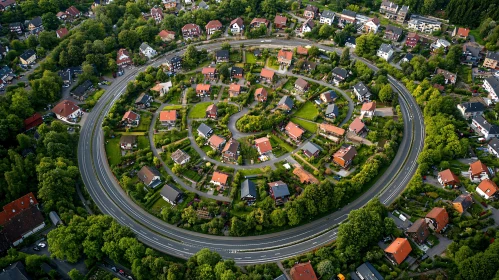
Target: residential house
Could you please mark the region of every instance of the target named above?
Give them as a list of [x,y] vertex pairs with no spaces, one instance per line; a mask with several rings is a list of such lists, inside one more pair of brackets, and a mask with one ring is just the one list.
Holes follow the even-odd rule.
[[162,0],[163,4],[164,4],[164,8],[167,10],[173,10],[177,8],[177,0]]
[[182,27],[182,34],[185,40],[186,39],[191,39],[197,37],[199,37],[201,34],[201,30],[199,26],[199,25],[190,23],[192,24],[186,24],[186,25]]
[[167,42],[175,40],[175,32],[173,31],[163,30],[161,31],[160,31],[158,35],[161,39],[163,42]]
[[380,26],[380,22],[378,18],[372,18],[366,22],[363,27],[363,31],[366,33],[377,33]]
[[67,16],[72,18],[73,19],[79,18],[78,17],[82,14],[76,7],[72,6],[71,6],[64,12],[68,15]]
[[434,51],[437,49],[444,49],[442,50],[447,51],[451,44],[450,42],[444,39],[438,38],[440,39],[438,39],[430,45],[431,50]]
[[223,30],[222,29],[222,23],[218,20],[212,20],[208,22],[205,27],[207,34],[207,35],[211,35],[217,31]]
[[295,141],[299,141],[301,138],[301,137],[305,131],[297,125],[290,121],[286,126],[284,130],[285,130],[286,134],[293,140]]
[[430,232],[428,228],[428,224],[425,221],[425,219],[420,218],[413,223],[411,227],[408,228],[406,232],[407,236],[413,240],[415,242],[420,245],[424,244],[424,243],[430,234]]
[[353,90],[357,98],[360,102],[369,101],[370,101],[371,94],[369,90],[366,85],[362,82],[359,82],[353,86]]
[[287,18],[285,16],[277,15],[276,16],[274,20],[274,27],[277,29],[285,29],[287,25]]
[[343,83],[348,76],[348,71],[345,69],[340,67],[336,67],[332,70],[333,82],[337,87],[342,81]]
[[220,187],[220,189],[224,189],[227,186],[229,175],[221,172],[215,171],[212,176],[210,183],[216,185]]
[[492,178],[492,175],[489,170],[487,166],[479,160],[478,161],[471,163],[470,166],[469,170],[470,176],[470,180],[474,183],[478,183],[484,180]]
[[312,30],[315,26],[315,24],[313,20],[311,19],[307,19],[300,27],[298,30],[299,33],[304,34],[312,31]]
[[278,51],[277,59],[280,65],[289,66],[291,65],[292,60],[293,56],[293,52],[289,50],[286,50],[282,49]]
[[217,113],[218,109],[216,105],[217,104],[212,104],[208,106],[205,112],[206,114],[206,118],[216,119],[217,117],[218,111]]
[[362,279],[371,280],[384,280],[384,279],[377,270],[373,267],[371,263],[367,262],[366,262],[356,268],[355,274],[358,278]]
[[300,46],[299,45],[296,49],[296,51],[297,55],[301,55],[306,56],[308,55],[308,49],[304,47]]
[[175,126],[178,116],[178,112],[175,110],[164,110],[166,111],[161,111],[160,114],[159,118],[161,125],[166,126]]
[[16,0],[3,0],[1,1],[0,2],[0,11],[2,11],[2,12],[9,9],[10,8],[16,6]]
[[239,34],[243,33],[244,29],[244,25],[243,20],[239,17],[230,22],[229,28],[232,34]]
[[140,46],[139,50],[141,54],[150,59],[155,56],[157,55],[157,54],[156,50],[155,50],[146,43],[144,41]]
[[171,158],[176,164],[183,165],[189,162],[191,157],[189,157],[191,156],[182,150],[178,149],[173,153],[171,154]]
[[499,52],[489,51],[486,53],[485,61],[484,59],[483,67],[493,69],[499,69]]
[[309,262],[305,262],[307,263],[298,263],[293,266],[290,271],[290,275],[292,280],[316,280],[318,279],[313,268],[311,263]]
[[26,238],[42,230],[45,226],[44,218],[41,212],[37,206],[32,205],[26,209],[19,212],[4,224],[2,225],[1,234],[5,239],[1,241],[7,243],[11,246],[16,246],[23,242]]
[[275,75],[275,72],[271,70],[263,68],[262,69],[260,75],[260,80],[261,78],[262,82],[271,83],[273,83]]
[[276,205],[281,205],[285,203],[289,197],[290,195],[289,189],[287,184],[281,181],[277,181],[269,183],[268,182],[270,196],[274,199]]
[[479,185],[477,186],[476,191],[480,196],[487,200],[492,199],[490,198],[495,198],[499,190],[497,186],[493,181],[489,179],[484,179],[486,180],[481,181]]
[[480,115],[475,115],[472,119],[471,127],[478,133],[482,135],[486,140],[488,140],[493,137],[499,137],[499,126],[489,123],[484,117]]
[[231,69],[231,76],[232,78],[241,79],[243,78],[243,68],[234,66],[232,66]]
[[360,118],[356,117],[354,120],[349,126],[349,131],[354,133],[358,135],[362,134],[366,132],[367,132],[367,128]]
[[316,69],[317,65],[317,63],[312,61],[306,60],[303,63],[302,68],[303,70],[308,72],[313,71]]
[[90,89],[91,90],[93,87],[93,85],[91,81],[89,80],[87,80],[81,84],[77,87],[71,91],[70,90],[70,95],[74,98],[81,101],[85,100]]
[[0,214],[0,226],[2,226],[10,220],[11,220],[19,213],[23,211],[28,209],[33,206],[38,207],[38,202],[36,198],[32,192],[31,192],[11,202],[4,205],[3,210]]
[[43,117],[38,113],[34,113],[33,115],[23,121],[24,125],[24,130],[27,131],[37,127],[43,123]]
[[153,7],[152,9],[151,7],[150,13],[151,17],[155,19],[156,22],[161,22],[163,19],[164,18],[162,9],[158,7]]
[[348,168],[351,164],[357,153],[355,146],[349,145],[344,144],[339,150],[334,153],[333,158],[333,162],[337,164],[343,168]]
[[459,178],[449,169],[447,169],[438,173],[438,177],[437,177],[440,184],[445,187],[457,188],[459,186],[460,182]]
[[153,103],[153,97],[145,93],[142,93],[135,101],[135,107],[141,109],[149,108],[151,104],[152,101]]
[[68,15],[65,11],[61,11],[57,13],[56,16],[59,20],[64,21],[67,19],[68,19]]
[[29,31],[31,31],[38,28],[42,27],[42,18],[38,16],[38,17],[33,18],[29,23],[28,28]]
[[319,180],[318,180],[310,173],[304,169],[303,168],[302,166],[298,165],[297,165],[293,171],[293,174],[297,176],[302,184],[319,184]]
[[169,92],[169,90],[172,86],[172,82],[170,81],[163,83],[159,83],[157,84],[153,87],[150,90],[154,92],[158,92],[160,96],[161,97],[165,95],[165,94]]
[[382,43],[380,47],[377,52],[377,56],[382,58],[387,61],[389,61],[393,55],[394,54],[394,50],[392,46],[388,44]]
[[255,140],[255,145],[260,155],[264,155],[272,152],[272,147],[270,141],[267,137],[263,137]]
[[229,88],[228,92],[230,97],[238,97],[241,92],[241,85],[235,83],[231,83],[229,86]]
[[463,39],[467,40],[466,39],[468,38],[470,30],[468,28],[464,28],[460,27],[459,28],[455,27],[453,31],[452,36],[455,37]]
[[165,58],[167,59],[166,60],[166,65],[168,68],[170,72],[174,73],[179,72],[182,68],[182,59],[180,56],[176,55]]
[[431,33],[435,31],[440,31],[441,29],[441,22],[428,18],[419,15],[413,14],[413,16],[412,14],[408,23],[408,29],[413,30],[415,30],[424,33]]
[[[9,280],[28,280],[32,279],[28,274],[22,262],[18,261],[14,263],[9,265],[8,267],[4,268],[0,274],[0,279]],[[5,10],[4,6],[6,1],[2,1],[4,2],[0,2],[0,9],[1,11]],[[10,249],[10,245],[7,239],[5,238],[7,245],[5,249],[6,250]],[[0,248],[0,252],[3,255],[7,252],[1,249]],[[11,1],[8,2],[16,2],[13,0]]]
[[4,45],[0,43],[0,59],[4,58],[6,56],[9,51],[9,46],[5,45],[4,47]]
[[478,44],[474,42],[469,42],[464,44],[463,45],[463,51],[461,59],[461,63],[477,67],[479,63],[482,59],[482,55],[483,47]]
[[444,76],[446,86],[447,84],[451,84],[453,85],[456,83],[457,79],[457,74],[452,73],[443,69],[438,68],[436,71],[437,76],[439,74],[440,74]]
[[155,168],[146,165],[141,168],[137,174],[138,178],[142,182],[148,187],[152,189],[156,188],[158,186],[162,183],[161,179],[161,175],[159,171]]
[[297,90],[303,92],[307,91],[309,88],[309,83],[303,79],[302,78],[298,78],[295,82],[294,87]]
[[352,36],[348,36],[345,42],[345,47],[351,48],[355,49],[356,47],[356,38]]
[[67,35],[68,35],[69,32],[67,28],[63,27],[61,28],[57,30],[56,29],[56,34],[57,38],[61,39]]
[[196,87],[196,91],[197,95],[203,97],[201,96],[209,95],[211,92],[211,85],[209,84],[197,84]]
[[484,78],[483,85],[483,89],[488,92],[488,96],[491,100],[495,102],[499,102],[499,97],[498,99],[499,93],[499,79],[495,77],[492,76],[485,79]]
[[401,58],[400,63],[408,63],[413,59],[414,55],[410,53],[406,53],[402,59]]
[[499,139],[494,137],[489,142],[487,146],[487,148],[490,154],[494,155],[495,157],[499,158]]
[[320,16],[320,22],[321,24],[325,24],[332,25],[334,21],[335,17],[335,13],[329,10],[326,10],[322,12]]
[[127,127],[136,127],[139,125],[140,121],[140,115],[130,110],[126,112],[122,118],[122,124]]
[[386,39],[396,42],[398,42],[402,36],[403,32],[403,29],[395,26],[389,25],[386,28],[383,38]]
[[307,6],[304,10],[304,17],[308,19],[314,19],[318,16],[319,12],[319,11],[318,7],[311,5],[307,5]]
[[409,7],[404,5],[400,6],[392,2],[387,0],[383,0],[380,7],[380,13],[385,15],[388,19],[394,20],[400,24],[404,23],[408,13]]
[[472,200],[471,194],[462,194],[456,198],[453,202],[453,207],[457,212],[461,214],[465,212],[473,203],[473,198]]
[[412,250],[410,243],[407,238],[398,238],[392,242],[384,251],[387,257],[393,264],[400,265],[407,257]]
[[482,115],[485,110],[485,106],[483,103],[479,102],[466,102],[464,103],[456,105],[458,109],[465,118],[468,119],[471,117],[474,117],[478,115]]
[[23,28],[24,30],[22,23],[18,22],[13,22],[15,23],[10,23],[9,26],[10,32],[20,34],[24,33],[23,32]]
[[60,102],[52,109],[53,114],[54,113],[55,113],[57,118],[66,122],[74,122],[78,119],[77,118],[83,115],[83,113],[80,108],[73,102],[68,100],[64,100]]
[[212,128],[207,125],[203,123],[201,123],[197,130],[197,131],[199,135],[200,136],[204,138],[208,138],[213,132]]
[[168,184],[165,184],[163,188],[162,188],[160,192],[160,196],[166,201],[172,205],[176,205],[179,203],[183,196],[183,192],[177,188]]
[[254,18],[250,23],[250,28],[257,28],[263,25],[268,28],[270,23],[267,19],[261,18]]
[[258,102],[265,102],[267,100],[268,94],[268,93],[265,88],[259,88],[257,89],[256,89],[254,94],[255,96],[255,100]]
[[225,139],[215,134],[208,139],[208,143],[211,148],[216,151],[222,150],[226,141]]
[[231,162],[237,162],[239,154],[239,142],[232,138],[225,144],[225,146],[222,151],[222,155],[223,159],[228,161]]
[[120,138],[120,148],[123,150],[132,150],[132,149],[137,147],[137,136],[135,135],[122,135]]
[[[337,98],[337,94],[334,90],[330,90],[326,92],[320,94],[320,98],[323,102],[327,103],[331,103],[335,101]],[[334,73],[334,68],[333,71]]]
[[211,67],[211,66],[209,67],[205,67],[202,69],[202,73],[204,76],[205,80],[215,80],[217,77],[218,71],[215,67]]
[[325,111],[325,117],[327,118],[334,119],[339,116],[339,110],[337,105],[335,104],[328,104]]
[[445,208],[434,207],[425,217],[425,220],[429,227],[434,231],[438,233],[442,232],[446,227],[449,221],[449,217],[447,212]]
[[356,16],[357,16],[356,12],[345,9],[344,8],[340,15],[339,24],[337,24],[341,27],[343,27],[347,25],[348,24],[355,24],[356,22]]
[[311,142],[307,142],[301,149],[306,156],[310,158],[311,157],[317,157],[319,154],[321,150],[322,149],[315,144]]
[[408,33],[405,43],[405,45],[411,48],[413,48],[419,43],[420,37],[417,33]]
[[122,48],[118,50],[117,55],[116,64],[119,66],[126,66],[131,65],[133,64],[132,59],[127,49],[123,48]]
[[344,136],[345,132],[345,130],[343,129],[330,124],[324,123],[323,123],[319,125],[319,129],[321,134],[330,135],[341,138]]
[[201,9],[205,9],[205,10],[209,9],[209,5],[204,1],[202,1],[198,4],[198,8]]
[[217,50],[215,53],[216,63],[225,63],[229,62],[229,50]]
[[376,102],[374,101],[372,102],[364,103],[361,108],[361,114],[362,116],[371,118],[375,115],[376,107]]
[[277,108],[287,112],[291,111],[291,110],[293,107],[293,101],[290,96],[283,96],[278,103]]
[[35,51],[34,51],[30,49],[27,50],[19,56],[21,64],[26,65],[30,65],[34,64],[37,58]]
[[257,193],[256,186],[254,182],[248,179],[247,179],[241,183],[241,190],[240,192],[241,196],[241,200],[248,202],[248,204],[251,204],[256,201],[257,197]]

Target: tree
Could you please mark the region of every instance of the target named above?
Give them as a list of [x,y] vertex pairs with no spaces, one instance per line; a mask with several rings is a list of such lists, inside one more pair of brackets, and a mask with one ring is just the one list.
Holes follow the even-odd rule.
[[[136,49],[138,47],[139,43],[139,36],[135,30],[122,30],[118,35],[118,40],[120,44],[126,48],[132,49]],[[126,4],[128,5],[132,2],[130,2]]]
[[318,57],[319,53],[320,55],[320,51],[317,46],[313,46],[307,50],[309,51],[308,52],[309,56],[313,58],[314,57]]
[[326,39],[332,37],[330,36],[334,34],[334,28],[331,26],[327,24],[323,24],[320,28],[319,30],[319,34],[320,38]]
[[385,84],[381,89],[379,93],[379,97],[382,102],[390,102],[393,98],[393,91],[390,85],[391,84]]
[[42,19],[43,26],[45,30],[56,30],[58,27],[60,23],[60,22],[56,15],[52,12],[48,12],[48,13],[43,14]]
[[27,92],[22,88],[19,88],[14,91],[14,93],[11,98],[11,102],[10,111],[15,114],[24,119],[30,116],[34,113],[34,109],[33,109]]
[[31,102],[35,105],[44,105],[48,102],[54,102],[60,98],[61,89],[62,85],[62,79],[55,73],[48,70],[45,70],[42,77],[31,81],[31,85],[32,89],[31,94]]
[[31,49],[33,49],[37,47],[38,45],[38,40],[36,36],[35,35],[31,35],[27,38],[26,43],[27,47]]
[[340,65],[345,66],[349,64],[350,62],[350,49],[346,47],[343,50],[339,61]]
[[334,269],[333,265],[331,261],[326,259],[326,260],[321,261],[317,266],[317,272],[320,276],[324,278],[328,278],[332,276],[334,273]]
[[160,68],[161,69],[158,69],[156,76],[156,80],[160,82],[165,82],[168,78],[168,77],[164,71]]
[[68,276],[72,279],[70,280],[83,280],[85,277],[78,269],[74,268],[68,272]]

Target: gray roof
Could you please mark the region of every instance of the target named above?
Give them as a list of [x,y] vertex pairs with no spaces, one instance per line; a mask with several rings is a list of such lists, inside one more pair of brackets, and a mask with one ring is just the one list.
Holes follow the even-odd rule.
[[414,14],[410,16],[410,21],[414,21],[423,22],[429,24],[436,24],[440,25],[442,24],[438,21],[425,17],[418,15]]
[[333,114],[336,116],[338,116],[339,115],[339,111],[338,106],[337,106],[334,104],[329,104],[326,109],[325,113],[326,115]]
[[288,280],[288,278],[283,274],[281,274],[281,275],[274,279],[275,280]]
[[333,18],[335,17],[335,13],[329,10],[326,10],[322,12],[321,17],[328,18],[332,19]]
[[464,47],[465,51],[469,52],[472,56],[477,57],[480,55],[480,51],[482,50],[482,47],[476,45],[470,44],[465,44]]
[[201,8],[206,9],[210,8],[209,7],[205,1],[201,1],[198,6]]
[[404,59],[408,59],[406,60],[411,61],[414,56],[412,53],[407,53],[403,58]]
[[22,54],[20,56],[22,59],[26,60],[30,58],[31,57],[36,54],[35,51],[34,51],[30,49],[27,50]]
[[256,198],[257,196],[256,186],[255,186],[254,182],[248,179],[247,179],[241,183],[241,198],[243,198],[247,196],[252,196],[250,197]]
[[399,12],[403,12],[407,13],[409,9],[409,6],[403,5],[402,6],[399,11]]
[[216,57],[219,58],[219,57],[222,58],[227,58],[228,60],[229,56],[229,51],[227,50],[217,50],[216,53]]
[[348,36],[345,42],[346,43],[350,43],[348,44],[356,45],[356,38],[352,36]]
[[[465,210],[470,206],[472,205],[473,201],[470,194],[462,194],[456,198],[453,202],[456,203],[461,203],[463,207],[464,211]],[[496,139],[498,138],[493,138]]]
[[176,55],[169,57],[166,58],[167,63],[173,64],[178,62],[179,61],[183,60],[182,59],[180,56]]
[[176,149],[178,150],[171,154],[171,156],[172,160],[176,163],[180,163],[179,164],[183,161],[187,159],[187,160],[191,158],[190,157],[189,154],[186,153],[180,149]]
[[88,90],[93,86],[91,81],[89,80],[87,80],[81,84],[75,89],[72,92],[73,95],[79,96],[83,96],[86,92]]
[[499,139],[494,137],[494,138],[491,139],[488,145],[489,145],[489,147],[493,149],[497,153],[499,153]]
[[136,99],[135,103],[138,104],[143,104],[147,103],[151,100],[151,96],[147,94],[144,93],[142,94]]
[[483,116],[479,115],[476,116],[472,119],[478,123],[478,124],[490,134],[499,134],[499,126],[491,124],[484,119]]
[[347,70],[344,69],[339,67],[336,67],[331,71],[335,74],[340,76],[344,78],[346,78],[348,74]]
[[212,128],[207,125],[203,123],[200,123],[202,124],[198,127],[197,131],[202,134],[204,135],[208,135],[209,133],[213,131]]
[[326,99],[329,102],[335,99],[336,97],[337,99],[337,94],[334,90],[330,90],[328,91],[323,93]]
[[148,48],[150,47],[147,43],[143,42],[140,46],[140,50],[143,51],[144,51]]
[[317,152],[321,150],[318,146],[311,142],[307,142],[302,148],[303,151],[307,151],[311,154],[315,154]]
[[354,17],[355,18],[357,14],[356,13],[356,12],[350,10],[344,9],[341,14],[351,17]]
[[467,103],[462,103],[461,106],[464,107],[464,112],[466,113],[479,112],[483,112],[485,109],[485,105],[480,102],[465,102]]
[[55,211],[51,211],[49,214],[49,217],[54,225],[62,224],[62,221],[58,215]]
[[380,47],[379,50],[380,51],[384,53],[389,53],[387,52],[393,51],[393,49],[391,45],[383,43]]
[[42,18],[38,16],[38,17],[33,18],[30,23],[36,27],[40,27],[42,24]]
[[392,31],[393,33],[398,35],[401,36],[403,32],[403,29],[395,26],[389,25],[386,27],[386,31]]
[[289,108],[291,109],[293,106],[293,100],[288,96],[283,96],[280,101],[279,100],[278,106],[281,105],[285,105]]
[[277,181],[268,184],[272,190],[275,198],[280,198],[291,195],[290,194],[289,191],[287,184],[281,181]]
[[165,184],[163,188],[161,189],[160,194],[162,196],[166,198],[171,201],[176,201],[177,198],[179,194],[182,195],[183,193],[183,192],[175,187],[168,184]]
[[493,77],[489,77],[485,79],[491,86],[496,93],[498,93],[499,91],[499,80],[497,78]]
[[486,55],[486,59],[487,58],[495,60],[499,60],[499,52],[488,51]]
[[357,273],[363,276],[361,277],[366,280],[384,280],[384,279],[380,274],[369,262],[366,262],[358,267],[357,266],[356,273]]
[[363,82],[358,82],[355,86],[354,84],[354,89],[362,96],[366,96],[370,95],[370,93],[368,89]]
[[6,268],[4,272],[0,273],[0,279],[3,280],[29,280],[33,278],[29,277],[25,269],[24,265],[20,262],[17,262],[10,266],[10,267]]

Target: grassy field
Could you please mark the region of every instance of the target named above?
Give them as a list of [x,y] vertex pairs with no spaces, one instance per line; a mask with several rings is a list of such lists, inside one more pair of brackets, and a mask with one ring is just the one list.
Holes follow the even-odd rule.
[[206,110],[209,105],[214,104],[211,102],[203,102],[195,105],[190,111],[188,117],[194,119],[205,118],[206,114]]
[[470,30],[469,35],[471,35],[476,39],[474,40],[480,44],[480,45],[484,45],[485,43],[478,30],[479,29],[473,29],[475,30]]
[[162,110],[162,111],[171,110],[179,110],[183,108],[183,106],[181,105],[168,105],[170,106],[165,106]]
[[157,213],[159,214],[162,208],[165,207],[171,207],[171,205],[163,199],[161,198],[156,201],[151,208],[151,210],[153,213]]
[[275,70],[279,70],[279,64],[276,57],[271,57],[267,60],[267,64],[266,66],[270,68]]
[[294,90],[294,85],[297,79],[298,78],[292,77],[290,77],[286,82],[282,88],[286,90],[290,91]]
[[256,175],[265,173],[261,170],[263,169],[258,168],[256,169],[249,169],[239,170],[239,171],[241,174],[243,176]]
[[138,136],[138,148],[141,149],[145,149],[150,148],[149,138],[146,136]]
[[152,114],[148,112],[140,112],[140,117],[141,117],[139,125],[137,128],[132,129],[132,131],[147,131],[151,122],[152,116]]
[[85,104],[90,108],[92,108],[102,96],[105,92],[104,88],[95,92],[89,96],[88,97],[85,101]]
[[291,121],[299,125],[306,130],[312,133],[315,133],[317,130],[317,125],[316,123],[310,122],[295,118],[292,118]]
[[115,166],[121,162],[121,151],[119,145],[120,137],[115,137],[114,139],[110,139],[106,140],[106,144],[105,146],[106,152],[109,162],[110,166]]
[[315,120],[316,118],[319,114],[319,112],[315,105],[312,102],[308,101],[295,113],[295,115],[293,116],[309,120]]
[[246,63],[255,64],[257,62],[257,58],[255,56],[252,52],[248,52],[248,50],[245,54]]

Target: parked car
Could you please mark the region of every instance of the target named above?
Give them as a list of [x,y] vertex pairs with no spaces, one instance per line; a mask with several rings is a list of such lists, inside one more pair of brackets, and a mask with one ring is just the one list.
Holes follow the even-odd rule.
[[34,247],[33,250],[35,251],[39,251],[41,250],[37,247]]

